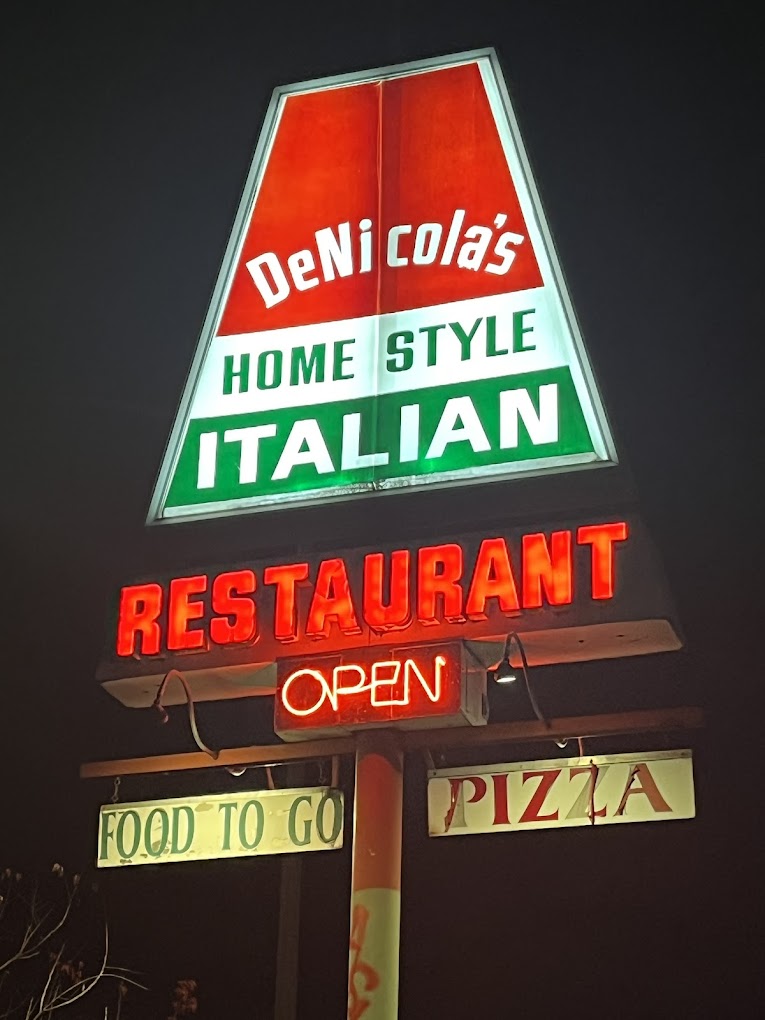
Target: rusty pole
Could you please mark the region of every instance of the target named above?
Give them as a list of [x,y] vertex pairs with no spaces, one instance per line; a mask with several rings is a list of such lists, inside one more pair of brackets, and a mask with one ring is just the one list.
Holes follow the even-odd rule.
[[403,790],[403,749],[396,731],[374,730],[358,734],[356,756],[348,1000],[347,1020],[395,1020],[398,1015],[399,958],[401,898],[401,857]]

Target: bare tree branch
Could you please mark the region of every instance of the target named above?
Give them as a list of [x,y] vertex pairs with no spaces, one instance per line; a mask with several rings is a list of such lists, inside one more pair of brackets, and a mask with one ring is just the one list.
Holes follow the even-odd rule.
[[[52,907],[39,918],[33,916],[32,920],[28,923],[22,936],[19,948],[8,958],[0,963],[0,973],[6,970],[15,963],[24,959],[29,959],[39,954],[41,950],[65,925],[71,912],[75,897],[77,886],[73,884],[71,888],[65,886],[67,892],[66,903],[62,913],[57,922],[47,929],[44,934],[37,938],[38,933],[43,930],[44,923],[53,913]],[[37,893],[36,887],[33,896],[29,904],[30,909],[34,911]]]
[[[81,919],[92,920],[90,911],[82,912],[83,898],[78,896],[79,875],[68,882],[60,865],[54,865],[53,874],[64,881],[56,883],[49,904],[45,887],[37,885],[21,887],[22,876],[8,869],[0,872],[0,887],[6,896],[0,896],[0,940],[12,947],[5,952],[10,954],[0,964],[0,1020],[47,1020],[84,999],[104,980],[116,982],[116,1003],[112,1006],[99,996],[98,1011],[103,1006],[105,1020],[120,1020],[123,1010],[123,1003],[129,987],[146,990],[129,969],[109,964],[110,934],[106,917],[102,915],[103,943],[95,969],[90,973],[84,962],[93,951],[92,936],[75,939],[76,955],[72,951],[72,934],[76,931],[87,933],[81,926]],[[48,948],[47,960],[43,951]]]

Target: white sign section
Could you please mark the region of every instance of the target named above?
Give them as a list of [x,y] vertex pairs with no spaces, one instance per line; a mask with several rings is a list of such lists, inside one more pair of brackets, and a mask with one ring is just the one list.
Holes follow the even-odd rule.
[[430,485],[451,485],[616,462],[614,445],[550,236],[498,61],[490,49],[276,88],[273,95],[161,469],[148,520],[197,518]]
[[323,787],[311,787],[303,789],[239,792],[229,795],[217,795],[126,804],[109,804],[100,808],[97,864],[99,868],[277,854],[341,848],[342,844],[344,801],[342,791]]
[[668,751],[501,764],[452,769],[439,769],[429,772],[428,795],[429,835],[434,836],[500,832],[695,818],[695,805],[691,750]]

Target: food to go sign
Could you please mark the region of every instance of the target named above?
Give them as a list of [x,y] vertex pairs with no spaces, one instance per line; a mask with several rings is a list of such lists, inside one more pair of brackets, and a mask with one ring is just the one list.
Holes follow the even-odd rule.
[[150,520],[201,517],[429,484],[441,485],[615,461],[613,444],[550,239],[498,63],[490,50],[279,88],[274,93],[152,502]]
[[103,806],[100,811],[97,864],[98,868],[263,855],[340,848],[342,844],[344,803],[342,791],[325,787],[242,792],[227,795],[212,795],[127,804],[116,803]]

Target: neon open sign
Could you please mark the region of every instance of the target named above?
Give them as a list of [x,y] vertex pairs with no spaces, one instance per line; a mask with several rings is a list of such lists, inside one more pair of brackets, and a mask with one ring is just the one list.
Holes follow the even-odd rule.
[[[410,705],[412,678],[417,678],[430,702],[438,704],[441,694],[443,672],[447,661],[443,655],[436,655],[433,659],[433,674],[431,680],[426,677],[414,659],[374,661],[368,669],[358,664],[340,665],[333,668],[331,685],[325,674],[318,670],[309,668],[298,669],[291,673],[281,689],[282,702],[287,711],[296,716],[310,716],[320,709],[326,699],[336,713],[339,708],[339,699],[370,691],[370,706],[375,707]],[[318,699],[307,707],[298,707],[289,692],[295,683],[299,687],[315,687],[318,692]]]
[[280,664],[275,709],[275,730],[287,739],[300,739],[324,730],[351,729],[372,725],[419,727],[430,725],[434,719],[440,725],[484,722],[480,694],[485,679],[480,670],[472,671],[467,668],[462,647],[459,643],[437,647],[407,648],[388,653],[365,649],[356,654],[307,660],[290,660]]

